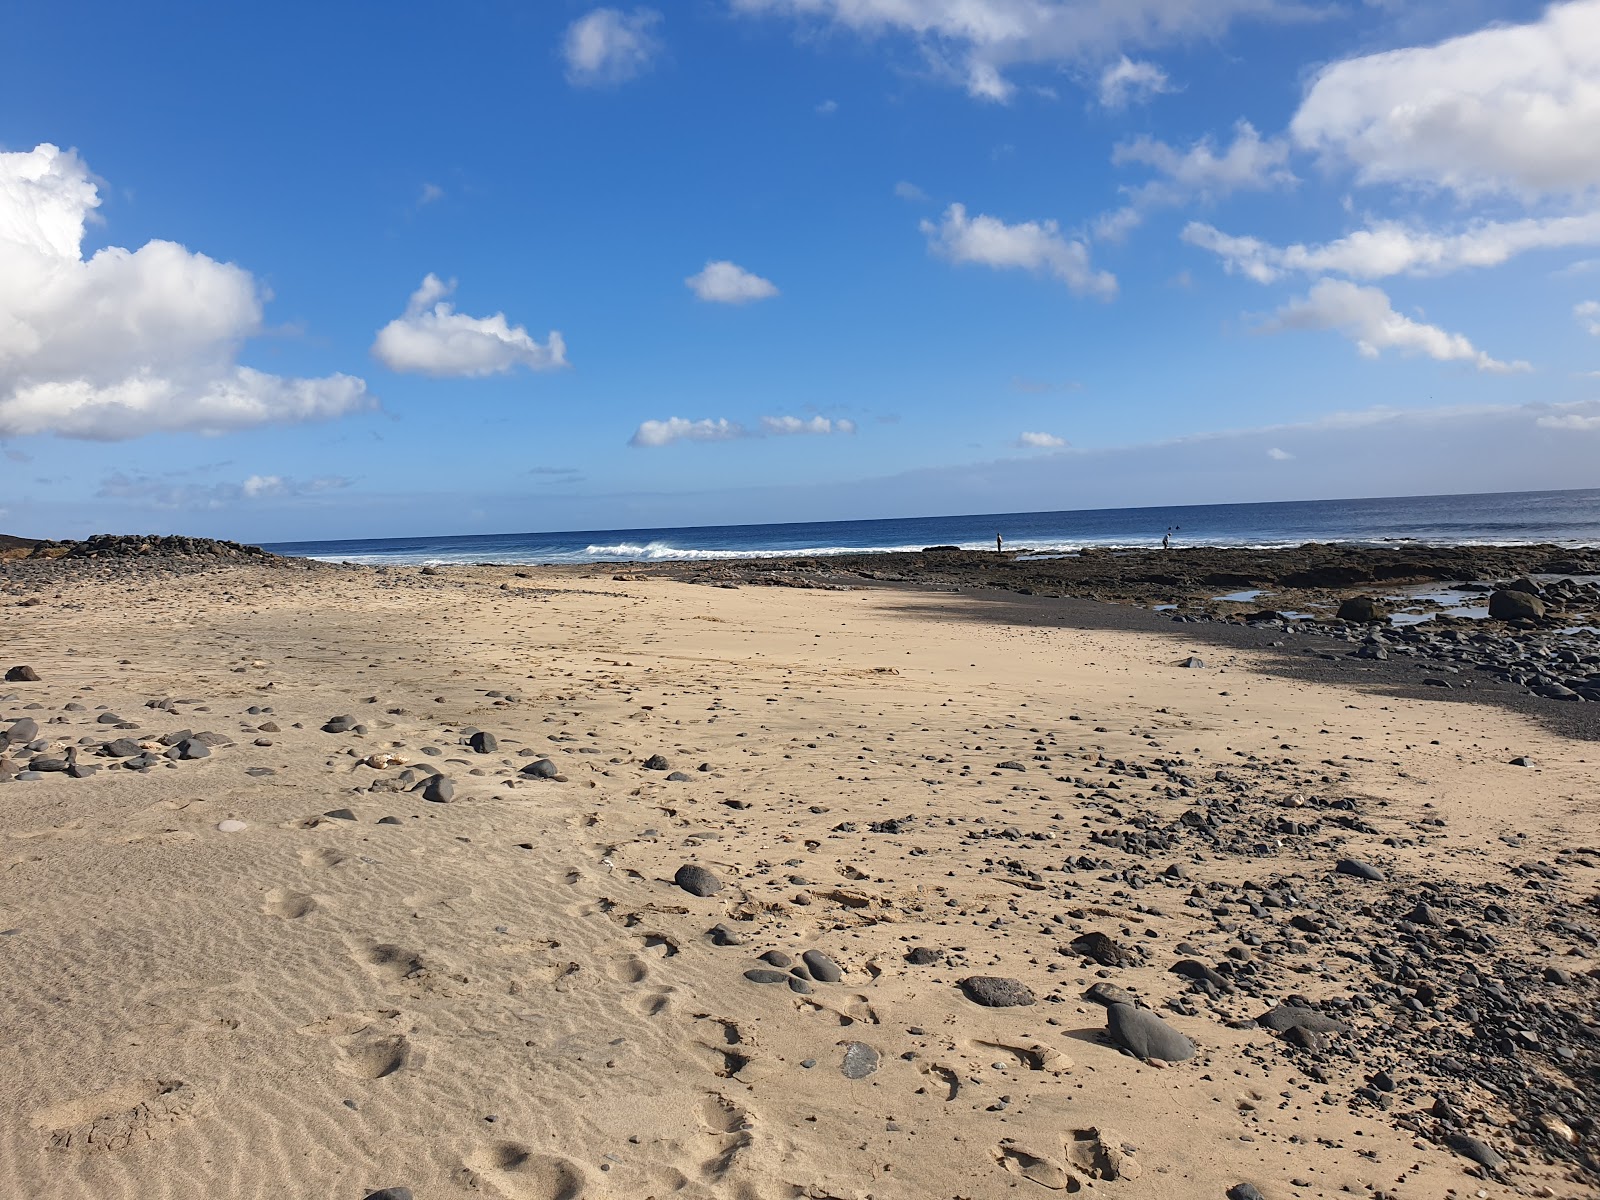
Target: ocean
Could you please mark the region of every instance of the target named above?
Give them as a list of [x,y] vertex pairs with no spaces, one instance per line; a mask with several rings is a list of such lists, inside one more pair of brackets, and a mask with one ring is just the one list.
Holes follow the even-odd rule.
[[1567,491],[1205,505],[774,524],[291,542],[267,545],[276,554],[369,564],[581,564],[590,562],[704,560],[918,550],[931,544],[990,550],[999,532],[1007,549],[1045,554],[1072,551],[1082,547],[1154,547],[1170,531],[1174,546],[1214,545],[1271,548],[1312,542],[1458,544],[1551,543],[1566,546],[1600,546],[1600,489]]

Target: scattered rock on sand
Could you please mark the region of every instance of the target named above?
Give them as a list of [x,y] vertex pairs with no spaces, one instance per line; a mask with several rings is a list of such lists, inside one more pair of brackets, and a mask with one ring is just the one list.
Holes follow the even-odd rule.
[[498,742],[494,734],[480,730],[472,734],[468,743],[471,749],[477,753],[482,754],[495,753],[498,749]]
[[1491,1147],[1479,1139],[1462,1133],[1452,1133],[1445,1140],[1450,1149],[1491,1171],[1501,1171],[1506,1165],[1506,1160]]
[[1353,877],[1366,881],[1380,882],[1385,879],[1384,873],[1379,869],[1361,860],[1352,858],[1345,858],[1338,861],[1335,868],[1336,873]]
[[454,781],[444,775],[434,775],[421,785],[422,796],[425,801],[442,804],[451,802],[454,796],[455,788]]
[[245,822],[235,819],[221,821],[216,827],[220,832],[227,833],[239,832],[245,830],[247,826]]
[[33,667],[25,665],[18,665],[9,669],[4,678],[6,682],[36,682],[40,680],[40,676]]
[[684,864],[675,872],[674,879],[675,884],[685,891],[698,897],[708,897],[722,891],[725,885],[717,876],[707,869],[696,864]]
[[1358,624],[1387,623],[1388,617],[1376,599],[1365,595],[1348,598],[1341,603],[1336,614],[1336,619]]
[[1035,998],[1031,990],[1020,981],[1013,978],[988,976],[970,976],[958,982],[970,1001],[986,1007],[1010,1007],[1031,1005],[1035,1003]]
[[24,717],[14,722],[4,734],[0,734],[0,749],[10,745],[26,744],[36,739],[39,732],[37,722],[31,718]]
[[842,977],[842,971],[838,964],[829,956],[815,949],[804,952],[802,958],[813,979],[826,983],[839,983]]
[[1281,1033],[1296,1028],[1304,1029],[1316,1033],[1343,1032],[1348,1028],[1345,1023],[1312,1008],[1280,1004],[1256,1019],[1258,1024],[1272,1031]]
[[670,765],[667,759],[663,756],[659,754],[654,754],[643,761],[642,765],[643,769],[657,771],[665,771],[669,770]]
[[864,1043],[852,1041],[845,1044],[845,1050],[840,1072],[847,1078],[853,1080],[865,1078],[878,1070],[881,1060],[879,1052]]
[[522,769],[521,774],[530,778],[549,779],[555,779],[560,773],[554,763],[547,758],[541,758]]
[[1169,1062],[1186,1060],[1198,1052],[1192,1041],[1168,1024],[1157,1014],[1147,1009],[1135,1008],[1125,1004],[1112,1004],[1107,1009],[1107,1025],[1109,1033],[1115,1042],[1142,1060],[1157,1059]]
[[1121,1133],[1111,1128],[1092,1128],[1076,1131],[1074,1141],[1068,1149],[1067,1157],[1071,1164],[1091,1177],[1109,1181],[1137,1179],[1142,1173],[1142,1168],[1134,1158],[1132,1148]]

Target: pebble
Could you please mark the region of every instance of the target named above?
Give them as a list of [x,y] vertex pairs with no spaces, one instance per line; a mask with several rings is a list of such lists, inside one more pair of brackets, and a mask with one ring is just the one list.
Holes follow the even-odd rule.
[[864,1043],[852,1041],[846,1044],[841,1069],[842,1074],[847,1078],[853,1080],[865,1078],[879,1069],[881,1058],[877,1051]]
[[986,1007],[1009,1007],[1033,1005],[1036,1001],[1032,991],[1020,981],[1013,978],[986,976],[972,976],[959,981],[959,985],[971,1001]]
[[243,821],[235,819],[229,819],[221,822],[216,826],[217,830],[224,833],[231,833],[243,831],[247,828],[247,824]]
[[1182,1061],[1195,1056],[1197,1049],[1191,1040],[1168,1024],[1155,1012],[1122,1004],[1112,1004],[1107,1009],[1107,1028],[1113,1040],[1140,1059],[1158,1059],[1168,1062]]
[[6,682],[36,682],[40,680],[40,676],[33,667],[25,665],[18,665],[9,669],[4,677]]
[[725,885],[717,876],[707,869],[696,864],[683,864],[674,874],[674,883],[683,890],[698,897],[708,897],[722,891]]
[[1384,873],[1379,869],[1361,860],[1350,858],[1339,859],[1335,868],[1336,873],[1353,877],[1366,881],[1380,882],[1385,879]]
[[498,741],[492,733],[480,730],[472,734],[468,743],[471,749],[477,753],[484,754],[495,753],[498,749]]
[[830,957],[817,950],[808,950],[801,956],[814,979],[826,983],[837,983],[841,981],[842,971],[838,964]]
[[434,775],[421,785],[422,796],[425,801],[436,803],[450,803],[454,796],[455,788],[454,781],[444,775]]
[[1506,1165],[1506,1160],[1490,1146],[1475,1137],[1459,1133],[1451,1133],[1446,1138],[1446,1143],[1451,1150],[1492,1171],[1502,1170]]
[[775,970],[758,968],[752,968],[743,973],[745,978],[751,982],[764,985],[773,985],[788,982],[791,977],[783,972]]
[[553,762],[547,758],[541,758],[522,769],[521,774],[532,778],[553,779],[559,775],[559,771]]

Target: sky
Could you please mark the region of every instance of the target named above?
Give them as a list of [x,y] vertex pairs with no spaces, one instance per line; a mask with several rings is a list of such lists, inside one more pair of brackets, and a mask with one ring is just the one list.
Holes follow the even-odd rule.
[[1600,0],[1545,4],[1461,0],[683,0],[611,7],[578,2],[275,6],[77,3],[10,7],[0,37],[0,531],[59,538],[105,531],[178,532],[261,541],[645,527],[1600,486]]

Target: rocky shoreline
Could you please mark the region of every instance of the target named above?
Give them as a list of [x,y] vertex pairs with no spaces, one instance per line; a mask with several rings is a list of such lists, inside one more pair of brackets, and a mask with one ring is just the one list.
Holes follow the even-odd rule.
[[[1044,599],[1077,599],[1145,607],[1181,624],[1222,623],[1342,644],[1350,657],[1373,662],[1402,657],[1437,666],[1427,686],[1454,687],[1476,674],[1513,685],[1540,699],[1567,702],[1600,702],[1600,551],[1543,545],[1381,548],[1310,544],[1291,549],[1088,550],[1071,554],[991,553],[931,547],[920,553],[629,565],[629,574],[727,586],[840,587],[895,585],[925,589],[1002,592]],[[1459,616],[1435,594],[1407,595],[1425,586],[1451,584],[1459,601],[1483,600],[1483,615]]]

